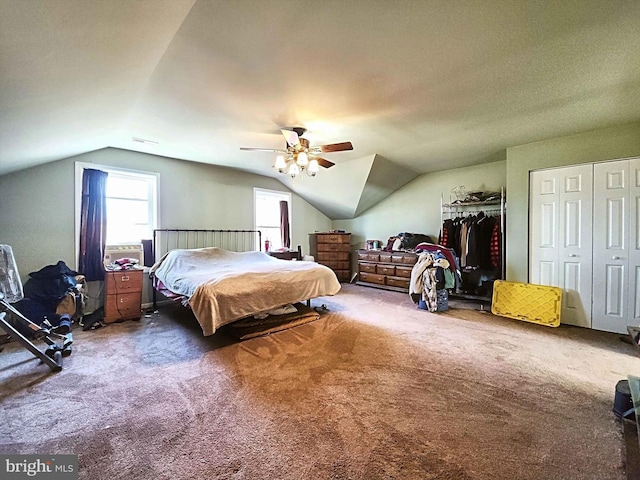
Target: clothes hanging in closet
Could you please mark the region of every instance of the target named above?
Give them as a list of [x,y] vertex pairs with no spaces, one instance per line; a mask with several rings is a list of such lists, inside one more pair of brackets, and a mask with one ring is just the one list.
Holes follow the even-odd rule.
[[466,216],[458,216],[452,219],[445,219],[443,223],[440,238],[440,244],[453,250],[460,261],[460,268],[501,269],[502,247],[500,217],[490,216],[481,211],[472,213]]

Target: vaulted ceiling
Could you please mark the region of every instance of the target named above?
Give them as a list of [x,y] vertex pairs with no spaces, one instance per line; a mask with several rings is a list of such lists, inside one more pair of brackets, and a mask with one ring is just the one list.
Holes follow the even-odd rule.
[[[481,163],[504,157],[505,148],[548,138],[640,120],[640,2],[610,0],[465,1],[307,0],[55,0],[0,0],[0,175],[108,146],[227,166],[277,178],[333,218],[347,218],[359,213],[418,174]],[[335,165],[312,180],[294,184],[272,169],[273,153],[240,151],[240,147],[284,148],[280,127],[303,126],[312,145],[352,141],[353,151],[325,154]],[[317,181],[338,186],[328,195],[311,183]],[[150,145],[133,141],[133,137],[157,142]]]

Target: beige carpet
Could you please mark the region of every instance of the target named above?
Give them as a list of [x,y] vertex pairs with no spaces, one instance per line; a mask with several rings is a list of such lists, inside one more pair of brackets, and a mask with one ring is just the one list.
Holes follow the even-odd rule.
[[117,323],[96,331],[75,331],[75,347],[62,372],[53,375],[26,351],[11,343],[0,355],[0,451],[4,453],[79,453],[80,479],[533,479],[625,479],[624,448],[620,425],[611,411],[616,381],[640,372],[640,361],[633,347],[615,335],[564,326],[554,329],[469,310],[454,310],[438,315],[417,309],[406,295],[347,284],[337,296],[314,301],[314,305],[326,303],[330,311],[313,322],[264,337],[239,342],[226,336],[203,337],[195,320],[181,307],[171,306],[138,322]]

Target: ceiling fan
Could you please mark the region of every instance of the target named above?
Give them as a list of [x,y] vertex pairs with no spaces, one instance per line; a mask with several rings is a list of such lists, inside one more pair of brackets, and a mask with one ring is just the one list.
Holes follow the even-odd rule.
[[280,149],[256,148],[248,147],[241,147],[240,150],[253,151],[265,151],[278,153],[274,166],[281,173],[285,173],[294,177],[304,171],[306,171],[308,175],[313,176],[318,172],[320,166],[327,168],[333,167],[334,163],[330,161],[318,156],[318,154],[330,153],[349,150],[353,150],[352,142],[345,142],[311,147],[308,140],[302,137],[307,130],[302,127],[295,127],[288,129],[280,129],[286,141],[286,149]]

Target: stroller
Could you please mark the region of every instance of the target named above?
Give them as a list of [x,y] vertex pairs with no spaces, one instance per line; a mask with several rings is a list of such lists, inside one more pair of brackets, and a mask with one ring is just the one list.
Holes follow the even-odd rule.
[[[11,247],[7,245],[0,245],[0,327],[18,342],[49,367],[53,373],[62,370],[62,357],[71,354],[71,345],[73,341],[71,333],[62,334],[52,331],[52,326],[46,321],[40,326],[27,318],[10,304],[20,301],[24,298],[24,293]],[[42,339],[47,346],[44,352],[37,348],[30,338],[19,332],[27,330],[34,340]],[[7,319],[8,313],[14,321],[19,323],[21,328],[16,328],[16,325]]]

